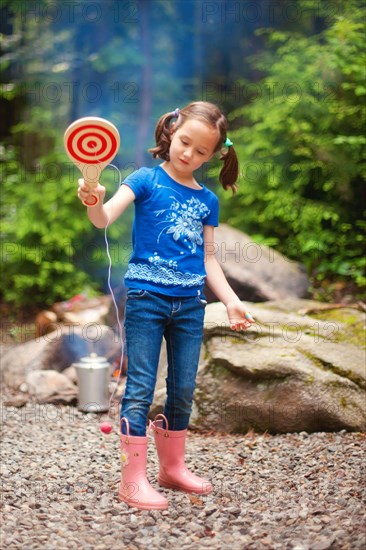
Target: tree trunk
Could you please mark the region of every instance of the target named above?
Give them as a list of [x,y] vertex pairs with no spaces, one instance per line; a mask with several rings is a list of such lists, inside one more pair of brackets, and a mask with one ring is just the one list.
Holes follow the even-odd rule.
[[140,0],[139,5],[141,40],[141,46],[144,60],[144,64],[142,69],[141,88],[139,109],[137,135],[136,162],[139,168],[146,163],[146,149],[150,131],[150,118],[152,107],[152,68],[151,35],[151,22],[149,22],[150,8],[150,3]]

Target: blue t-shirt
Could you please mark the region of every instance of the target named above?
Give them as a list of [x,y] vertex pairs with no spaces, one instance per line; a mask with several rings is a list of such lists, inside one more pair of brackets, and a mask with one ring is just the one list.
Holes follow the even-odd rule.
[[200,189],[191,189],[173,180],[161,166],[152,168],[141,168],[126,178],[124,183],[130,187],[135,195],[135,216],[132,233],[133,250],[125,277],[125,287],[136,289],[144,289],[171,296],[192,296],[201,294],[205,280],[203,225],[218,226],[218,200],[215,194],[203,185]]

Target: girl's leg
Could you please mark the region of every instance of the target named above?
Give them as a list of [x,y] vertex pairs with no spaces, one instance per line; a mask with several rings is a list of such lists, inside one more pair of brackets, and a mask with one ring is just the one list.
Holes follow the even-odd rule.
[[164,411],[166,419],[160,420],[155,419],[154,426],[154,435],[160,464],[158,480],[160,485],[166,487],[203,495],[209,494],[213,489],[212,484],[207,480],[196,475],[189,470],[185,463],[185,452],[187,432],[191,411],[200,351],[203,335],[203,326],[205,301],[201,300],[197,297],[189,300],[182,300],[165,332],[168,355],[167,399]]
[[121,416],[128,419],[130,426],[130,432],[132,436],[145,436],[148,411],[152,401],[155,387],[160,352],[164,330],[166,314],[165,309],[169,310],[164,301],[157,296],[142,290],[129,290],[127,296],[125,326],[128,362],[127,381],[121,409]]
[[167,391],[167,398],[164,410],[164,414],[168,420],[170,430],[185,430],[188,426],[191,412],[200,352],[203,336],[204,311],[206,302],[198,297],[177,299],[175,309],[173,308],[170,322],[167,326],[165,332],[168,360]]

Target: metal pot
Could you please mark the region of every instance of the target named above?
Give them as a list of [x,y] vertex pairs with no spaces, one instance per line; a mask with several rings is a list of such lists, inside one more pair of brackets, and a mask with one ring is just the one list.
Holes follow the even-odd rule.
[[108,389],[111,366],[105,358],[97,355],[96,353],[91,353],[90,356],[81,358],[79,362],[72,365],[76,369],[78,380],[79,394],[78,409],[85,412],[101,412],[109,410],[109,393]]

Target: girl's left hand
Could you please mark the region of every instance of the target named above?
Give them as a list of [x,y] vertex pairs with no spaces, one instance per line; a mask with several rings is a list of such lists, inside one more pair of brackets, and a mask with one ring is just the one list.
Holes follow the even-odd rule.
[[226,306],[231,329],[239,332],[239,331],[247,329],[255,322],[249,311],[246,310],[243,304],[239,300],[234,302],[229,302]]

